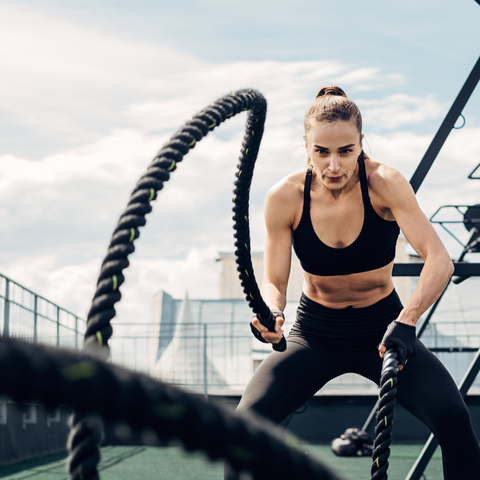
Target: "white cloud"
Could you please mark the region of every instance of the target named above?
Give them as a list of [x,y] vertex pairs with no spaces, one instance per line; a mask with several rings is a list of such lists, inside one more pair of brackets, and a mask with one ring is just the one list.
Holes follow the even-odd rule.
[[[266,128],[252,187],[251,224],[253,249],[264,248],[263,201],[267,189],[286,174],[305,164],[302,140],[303,113],[321,85],[338,82],[348,90],[361,91],[390,82],[402,82],[402,76],[376,68],[354,70],[341,63],[332,61],[286,62],[268,61],[209,64],[163,46],[129,41],[12,8],[0,7],[0,54],[5,72],[0,78],[0,107],[11,117],[46,139],[49,153],[33,161],[29,156],[0,152],[0,231],[4,247],[0,253],[1,271],[62,306],[85,316],[95,287],[95,282],[110,236],[136,182],[166,139],[188,118],[211,101],[234,88],[253,87],[265,94],[270,105]],[[217,295],[220,265],[214,261],[218,251],[233,250],[231,202],[234,174],[243,134],[244,114],[223,124],[216,133],[206,138],[188,155],[160,193],[133,255],[118,311],[121,320],[150,321],[150,296],[161,288],[178,297],[188,290],[191,297],[213,297]],[[472,169],[465,163],[476,157],[473,139],[479,132],[466,128],[446,145],[444,163],[439,166],[431,187],[422,187],[420,200],[429,210],[453,193],[451,161],[456,162],[459,183]],[[367,137],[373,157],[397,168],[409,178],[431,138],[410,132],[393,132],[386,135],[372,134]],[[432,118],[443,108],[433,100],[399,95],[376,101],[364,101],[366,118],[391,128]],[[63,137],[72,139],[65,148]],[[473,189],[466,197],[473,198]]]
[[445,114],[447,110],[446,105],[441,104],[432,96],[422,97],[418,97],[402,93],[398,93],[382,99],[373,99],[369,100],[361,99],[357,102],[362,109],[362,114],[365,124],[380,127],[383,129],[394,129],[408,125],[424,123],[433,119],[442,118]]
[[172,130],[213,99],[234,89],[252,87],[260,89],[269,99],[273,124],[283,123],[285,114],[291,118],[292,107],[296,112],[295,116],[300,118],[308,103],[322,85],[335,82],[357,89],[374,88],[386,80],[392,81],[392,74],[386,74],[377,68],[352,69],[340,62],[323,60],[291,62],[266,61],[256,62],[233,62],[229,64],[207,64],[184,52],[153,43],[130,40],[74,24],[62,22],[38,13],[10,6],[0,6],[0,55],[3,69],[0,78],[0,106],[12,121],[51,145],[73,146],[88,143],[109,133],[112,128],[141,128],[150,131]]

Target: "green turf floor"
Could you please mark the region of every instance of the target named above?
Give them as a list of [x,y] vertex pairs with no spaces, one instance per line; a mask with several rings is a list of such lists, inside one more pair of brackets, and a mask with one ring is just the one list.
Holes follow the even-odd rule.
[[[223,466],[218,463],[213,464],[205,461],[201,455],[188,455],[176,447],[120,446],[122,447],[102,447],[102,461],[99,469],[101,480],[155,480],[222,480]],[[6,466],[0,466],[0,478],[12,480],[68,480],[65,463],[66,454],[55,454]],[[370,480],[371,458],[341,458],[334,455],[328,445],[305,445],[301,447],[317,456],[349,480]],[[388,476],[390,480],[404,480],[423,445],[393,445]],[[438,451],[431,461],[425,473],[426,480],[439,480],[443,478],[441,471],[441,457]]]

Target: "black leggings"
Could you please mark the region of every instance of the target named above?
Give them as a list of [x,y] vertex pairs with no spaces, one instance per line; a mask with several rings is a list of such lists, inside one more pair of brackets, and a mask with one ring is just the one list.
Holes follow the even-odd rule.
[[[277,424],[301,406],[330,380],[343,374],[351,372],[361,375],[379,384],[382,363],[377,348],[389,323],[397,317],[402,308],[398,295],[394,292],[374,305],[364,308],[331,309],[312,301],[303,294],[297,313],[297,320],[287,340],[287,350],[283,352],[271,352],[261,364],[249,383],[238,407],[238,411],[253,410]],[[471,424],[469,412],[452,378],[441,362],[417,339],[416,347],[417,353],[398,375],[397,402],[430,428],[441,445],[445,479],[452,480],[472,478],[480,474],[480,448]],[[236,479],[235,474],[229,473],[225,478]]]

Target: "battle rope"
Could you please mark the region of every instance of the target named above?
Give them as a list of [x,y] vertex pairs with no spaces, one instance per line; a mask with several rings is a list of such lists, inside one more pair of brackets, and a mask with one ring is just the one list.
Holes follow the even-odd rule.
[[390,455],[390,448],[393,425],[395,398],[397,390],[398,356],[398,352],[393,349],[388,349],[385,354],[383,361],[380,385],[380,400],[376,418],[377,422],[375,433],[376,437],[374,443],[373,457],[373,462],[371,470],[371,476],[372,480],[387,480],[388,459]]
[[[266,107],[257,115],[251,115],[247,124],[246,132],[242,146],[242,151],[236,174],[237,178],[235,182],[233,215],[236,242],[235,243],[236,249],[235,253],[238,272],[242,287],[249,305],[261,323],[271,331],[274,331],[275,323],[275,317],[261,296],[254,274],[250,249],[249,208],[249,200],[250,188],[256,159],[258,155],[258,151],[263,134],[266,112]],[[286,341],[284,336],[278,344],[272,344],[272,348],[277,351],[284,351],[286,347]]]
[[[88,316],[85,337],[85,350],[105,359],[109,356],[108,341],[112,334],[111,321],[115,315],[114,305],[120,300],[121,296],[119,289],[125,280],[122,271],[129,266],[128,256],[134,252],[134,240],[139,237],[139,228],[146,225],[146,216],[152,209],[150,202],[156,199],[158,192],[170,178],[170,173],[176,170],[176,166],[183,158],[200,140],[226,120],[243,111],[248,111],[245,133],[241,152],[235,192],[235,226],[237,241],[237,248],[240,242],[242,247],[237,260],[241,272],[242,284],[249,303],[261,322],[270,330],[274,330],[274,322],[273,315],[261,298],[255,279],[251,260],[248,218],[248,192],[259,147],[263,132],[266,113],[266,99],[258,92],[251,89],[244,89],[224,96],[217,100],[194,116],[179,129],[159,152],[135,187],[125,210],[121,216],[115,229],[105,258],[102,264],[96,290]],[[75,418],[69,441],[72,451],[70,460],[71,479],[96,480],[98,476],[95,469],[87,475],[81,472],[81,461],[75,456],[81,445],[91,453],[86,460],[91,465],[98,456],[98,434],[93,426],[91,430],[87,425],[81,428],[77,424],[80,418]],[[274,345],[276,349],[285,349],[285,339],[282,344]]]
[[[121,298],[119,290],[125,279],[122,272],[130,264],[127,258],[134,250],[134,240],[139,237],[139,228],[146,225],[146,216],[152,209],[150,202],[156,199],[157,195],[183,158],[200,140],[226,120],[243,111],[249,110],[246,127],[246,131],[240,158],[247,158],[254,164],[258,150],[255,146],[261,138],[266,111],[266,101],[260,93],[250,88],[226,95],[217,100],[194,116],[181,127],[161,149],[135,187],[125,210],[121,216],[115,229],[105,258],[102,264],[96,290],[88,316],[85,337],[85,345],[89,351],[96,351],[98,346],[107,346],[106,354],[108,355],[108,340],[112,334],[110,322],[115,316],[114,306]],[[251,141],[256,136],[254,145]]]
[[[163,441],[179,440],[187,451],[204,451],[211,460],[225,459],[238,471],[250,471],[256,479],[294,478],[322,480],[342,480],[339,476],[331,471],[317,460],[271,433],[271,426],[257,417],[237,416],[211,403],[207,403],[202,397],[193,395],[149,377],[105,362],[85,353],[33,344],[14,339],[0,337],[0,393],[20,402],[39,401],[51,409],[63,403],[71,405],[82,415],[95,414],[112,423],[121,422],[135,431],[148,432],[149,437]],[[87,478],[96,466],[79,462],[78,478]],[[72,453],[81,458],[86,456],[82,446]],[[82,424],[92,424],[96,423],[95,417],[86,417]]]

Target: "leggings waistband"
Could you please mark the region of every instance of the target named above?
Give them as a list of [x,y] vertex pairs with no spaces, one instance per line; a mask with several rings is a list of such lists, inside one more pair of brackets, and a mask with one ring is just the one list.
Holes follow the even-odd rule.
[[360,308],[349,307],[341,309],[333,309],[320,304],[310,299],[303,293],[297,312],[297,320],[292,330],[293,334],[303,334],[342,339],[347,333],[351,335],[357,333],[362,337],[373,335],[377,336],[385,331],[387,325],[392,321],[397,318],[403,307],[397,294],[394,289],[390,294],[371,306]]
[[308,311],[314,312],[323,317],[333,317],[336,319],[357,317],[358,318],[367,317],[373,314],[384,313],[392,309],[403,308],[399,296],[394,288],[391,293],[377,302],[367,307],[358,308],[350,306],[342,309],[336,309],[325,306],[312,300],[302,293],[299,306],[299,310],[304,309]]

